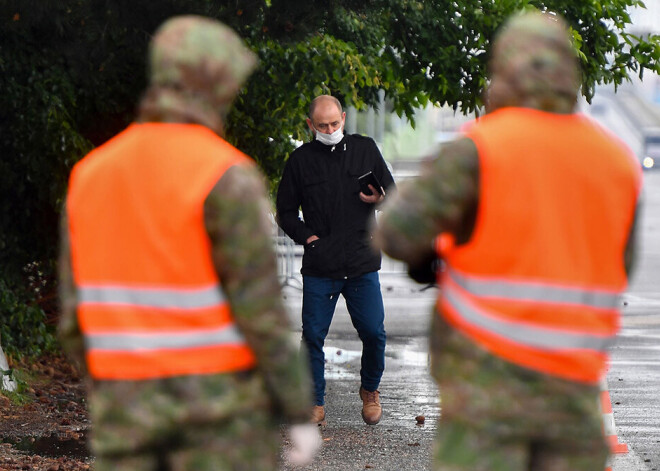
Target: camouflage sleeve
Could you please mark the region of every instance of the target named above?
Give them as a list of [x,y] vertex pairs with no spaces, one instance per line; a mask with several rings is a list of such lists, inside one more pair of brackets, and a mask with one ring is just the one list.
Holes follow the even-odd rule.
[[62,213],[60,227],[60,251],[58,263],[58,273],[59,277],[58,284],[60,304],[60,317],[57,328],[57,334],[63,349],[70,359],[74,362],[81,372],[85,371],[86,367],[84,356],[84,343],[77,319],[77,295],[73,279],[73,274],[71,265],[70,246],[68,231],[68,224],[65,208]]
[[397,191],[390,200],[384,203],[374,238],[375,244],[390,256],[404,261],[413,266],[424,263],[432,249],[433,240],[441,232],[452,232],[459,240],[469,238],[474,222],[478,197],[478,156],[476,147],[470,139],[462,138],[442,147],[438,156],[423,163],[419,177],[399,183]]
[[626,245],[624,255],[624,267],[629,278],[636,265],[638,253],[638,241],[637,243],[638,233],[639,216],[641,213],[641,208],[643,203],[640,201],[637,205],[631,226],[630,231]]
[[237,324],[256,355],[259,369],[264,377],[275,402],[287,419],[294,423],[306,421],[311,405],[310,379],[308,369],[292,341],[289,320],[282,300],[281,289],[277,276],[276,258],[273,249],[272,224],[268,217],[270,210],[262,177],[256,168],[235,165],[225,173],[210,193],[204,205],[206,227],[212,243],[213,259]]

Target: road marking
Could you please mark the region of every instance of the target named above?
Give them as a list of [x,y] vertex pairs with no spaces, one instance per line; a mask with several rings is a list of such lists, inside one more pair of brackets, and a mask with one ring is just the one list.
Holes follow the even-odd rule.
[[628,327],[638,326],[649,327],[656,326],[660,326],[660,315],[656,314],[652,314],[650,315],[628,316],[624,315],[622,319],[622,323],[624,330]]

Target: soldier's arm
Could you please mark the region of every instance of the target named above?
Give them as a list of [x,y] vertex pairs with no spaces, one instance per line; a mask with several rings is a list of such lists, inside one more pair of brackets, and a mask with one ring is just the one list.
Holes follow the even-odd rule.
[[383,207],[374,238],[376,245],[392,257],[405,261],[411,266],[422,265],[428,258],[434,238],[441,232],[451,232],[459,242],[469,240],[474,223],[478,198],[478,156],[476,147],[470,139],[463,138],[444,145],[438,156],[423,163],[419,177],[399,183],[397,192]]
[[624,254],[624,266],[628,277],[630,277],[637,261],[637,248],[638,226],[639,216],[641,212],[642,203],[640,199],[637,205],[633,219]]
[[84,359],[84,341],[79,327],[77,315],[77,295],[73,279],[67,218],[65,209],[63,210],[60,225],[60,250],[58,264],[58,270],[59,278],[58,283],[60,306],[60,317],[57,328],[57,334],[65,352],[81,371],[85,371],[86,367]]
[[276,258],[273,249],[272,224],[268,216],[269,206],[262,177],[256,168],[244,166],[234,166],[225,173],[208,196],[204,206],[206,227],[212,243],[213,261],[230,304],[236,323],[257,357],[258,367],[263,375],[275,402],[285,416],[293,422],[306,421],[310,406],[311,395],[308,368],[292,343],[289,320],[282,301],[281,290],[277,275]]

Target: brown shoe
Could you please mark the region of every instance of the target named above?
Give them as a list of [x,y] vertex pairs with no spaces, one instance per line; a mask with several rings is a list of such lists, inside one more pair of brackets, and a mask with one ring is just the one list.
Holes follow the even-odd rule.
[[315,423],[321,426],[324,421],[325,417],[325,413],[324,406],[314,405],[316,406],[313,406],[310,418],[310,423]]
[[382,410],[379,399],[379,392],[378,390],[371,392],[361,387],[359,393],[363,402],[362,417],[365,423],[371,425],[375,425],[380,421],[382,414]]

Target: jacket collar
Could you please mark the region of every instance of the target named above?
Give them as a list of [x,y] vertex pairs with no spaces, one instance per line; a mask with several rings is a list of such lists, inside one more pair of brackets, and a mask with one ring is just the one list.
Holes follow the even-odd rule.
[[348,135],[344,134],[344,136],[338,144],[334,145],[326,145],[315,139],[314,139],[309,143],[320,151],[329,153],[334,152],[341,152],[346,151],[347,147],[348,139]]

